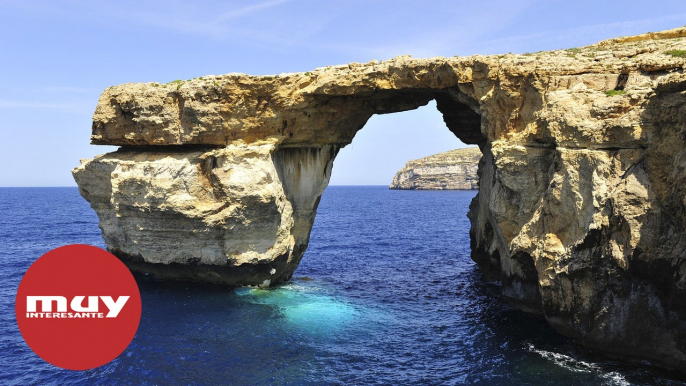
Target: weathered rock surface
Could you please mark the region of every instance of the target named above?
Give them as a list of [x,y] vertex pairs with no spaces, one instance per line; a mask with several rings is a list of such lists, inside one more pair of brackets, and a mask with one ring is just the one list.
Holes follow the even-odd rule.
[[465,143],[478,145],[483,154],[479,167],[480,189],[470,208],[473,258],[489,277],[501,281],[503,294],[519,309],[541,313],[554,328],[588,346],[626,357],[634,357],[686,374],[686,121],[686,59],[673,50],[686,50],[686,27],[668,31],[606,41],[588,47],[530,54],[419,59],[401,57],[388,61],[327,67],[310,72],[264,77],[236,74],[210,76],[168,84],[125,84],[104,90],[93,118],[92,143],[122,145],[122,150],[82,162],[73,172],[81,192],[98,214],[103,235],[110,249],[133,268],[166,277],[209,280],[231,284],[275,284],[290,278],[305,250],[319,197],[327,184],[333,159],[372,115],[415,109],[434,98],[448,128]]
[[410,161],[400,170],[395,175],[389,189],[408,190],[478,190],[478,178],[477,171],[481,153],[477,147],[471,148],[457,149]]

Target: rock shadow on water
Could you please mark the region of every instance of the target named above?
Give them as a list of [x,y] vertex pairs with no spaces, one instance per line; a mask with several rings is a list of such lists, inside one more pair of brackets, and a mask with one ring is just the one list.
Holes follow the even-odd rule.
[[465,379],[469,384],[502,385],[537,384],[546,385],[577,384],[581,385],[638,386],[660,385],[665,386],[682,386],[686,384],[656,369],[643,366],[634,366],[625,362],[613,360],[603,353],[576,344],[572,339],[559,335],[547,324],[542,316],[522,312],[511,307],[505,298],[500,295],[500,284],[487,280],[483,273],[474,266],[474,271],[469,272],[469,279],[464,282],[463,295],[479,306],[466,311],[480,329],[473,337],[472,350],[483,351],[481,355],[474,355],[475,358],[492,356],[487,369],[467,375]]

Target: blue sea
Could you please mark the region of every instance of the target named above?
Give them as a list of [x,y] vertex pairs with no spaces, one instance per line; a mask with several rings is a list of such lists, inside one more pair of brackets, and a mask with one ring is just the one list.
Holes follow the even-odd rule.
[[487,283],[470,258],[467,211],[475,191],[393,191],[383,187],[329,187],[322,197],[308,249],[292,281],[270,290],[139,280],[143,304],[141,325],[131,345],[121,356],[104,367],[82,372],[63,370],[45,363],[26,346],[17,328],[14,313],[14,297],[23,274],[35,259],[55,247],[78,242],[104,247],[95,214],[74,188],[0,188],[0,320],[0,385],[576,385],[683,385],[644,367],[624,364],[594,355],[555,333],[542,319],[510,308],[500,297],[498,284]]

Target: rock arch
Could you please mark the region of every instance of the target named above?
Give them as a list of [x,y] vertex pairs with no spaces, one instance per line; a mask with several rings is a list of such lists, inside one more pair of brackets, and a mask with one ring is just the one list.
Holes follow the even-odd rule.
[[[406,85],[393,87],[342,85],[338,79],[321,84],[319,79],[344,68],[324,69],[312,73],[287,75],[268,79],[243,75],[209,77],[175,85],[141,84],[116,86],[104,91],[94,117],[92,142],[120,145],[120,150],[75,168],[75,176],[84,194],[101,216],[101,228],[109,249],[134,268],[163,277],[211,281],[235,285],[272,285],[289,279],[306,249],[318,201],[329,180],[333,160],[340,149],[349,143],[371,116],[415,109],[434,100],[448,128],[465,143],[484,145],[479,104],[472,90],[456,83],[456,74],[447,61],[424,79],[410,78],[416,69],[410,66],[397,67],[393,76],[406,78]],[[111,175],[107,189],[90,188],[89,182],[105,176],[104,167]],[[435,67],[435,62],[425,61],[426,67]],[[454,80],[448,84],[442,78]]]
[[503,282],[503,293],[518,308],[543,314],[552,326],[588,346],[619,355],[649,360],[666,368],[686,369],[686,203],[683,199],[686,138],[686,59],[668,52],[686,45],[686,28],[651,34],[609,40],[585,48],[532,54],[421,59],[402,57],[387,61],[329,67],[310,72],[264,77],[232,74],[161,84],[129,84],[112,87],[103,92],[93,119],[92,144],[121,145],[120,150],[85,161],[73,171],[81,192],[98,214],[107,247],[133,268],[166,277],[240,284],[272,285],[289,279],[306,248],[317,202],[328,181],[334,156],[373,115],[413,109],[435,99],[449,129],[465,143],[480,145],[483,155],[479,168],[480,191],[470,207],[472,256],[486,274]]

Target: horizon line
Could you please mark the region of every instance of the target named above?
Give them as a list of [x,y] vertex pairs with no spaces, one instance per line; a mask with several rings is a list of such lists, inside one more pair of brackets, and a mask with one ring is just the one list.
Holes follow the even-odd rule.
[[[72,185],[65,186],[65,185],[46,186],[40,185],[42,186],[0,186],[0,189],[7,188],[78,188],[78,186]],[[333,184],[326,187],[344,187],[365,186],[390,186],[390,184]]]

